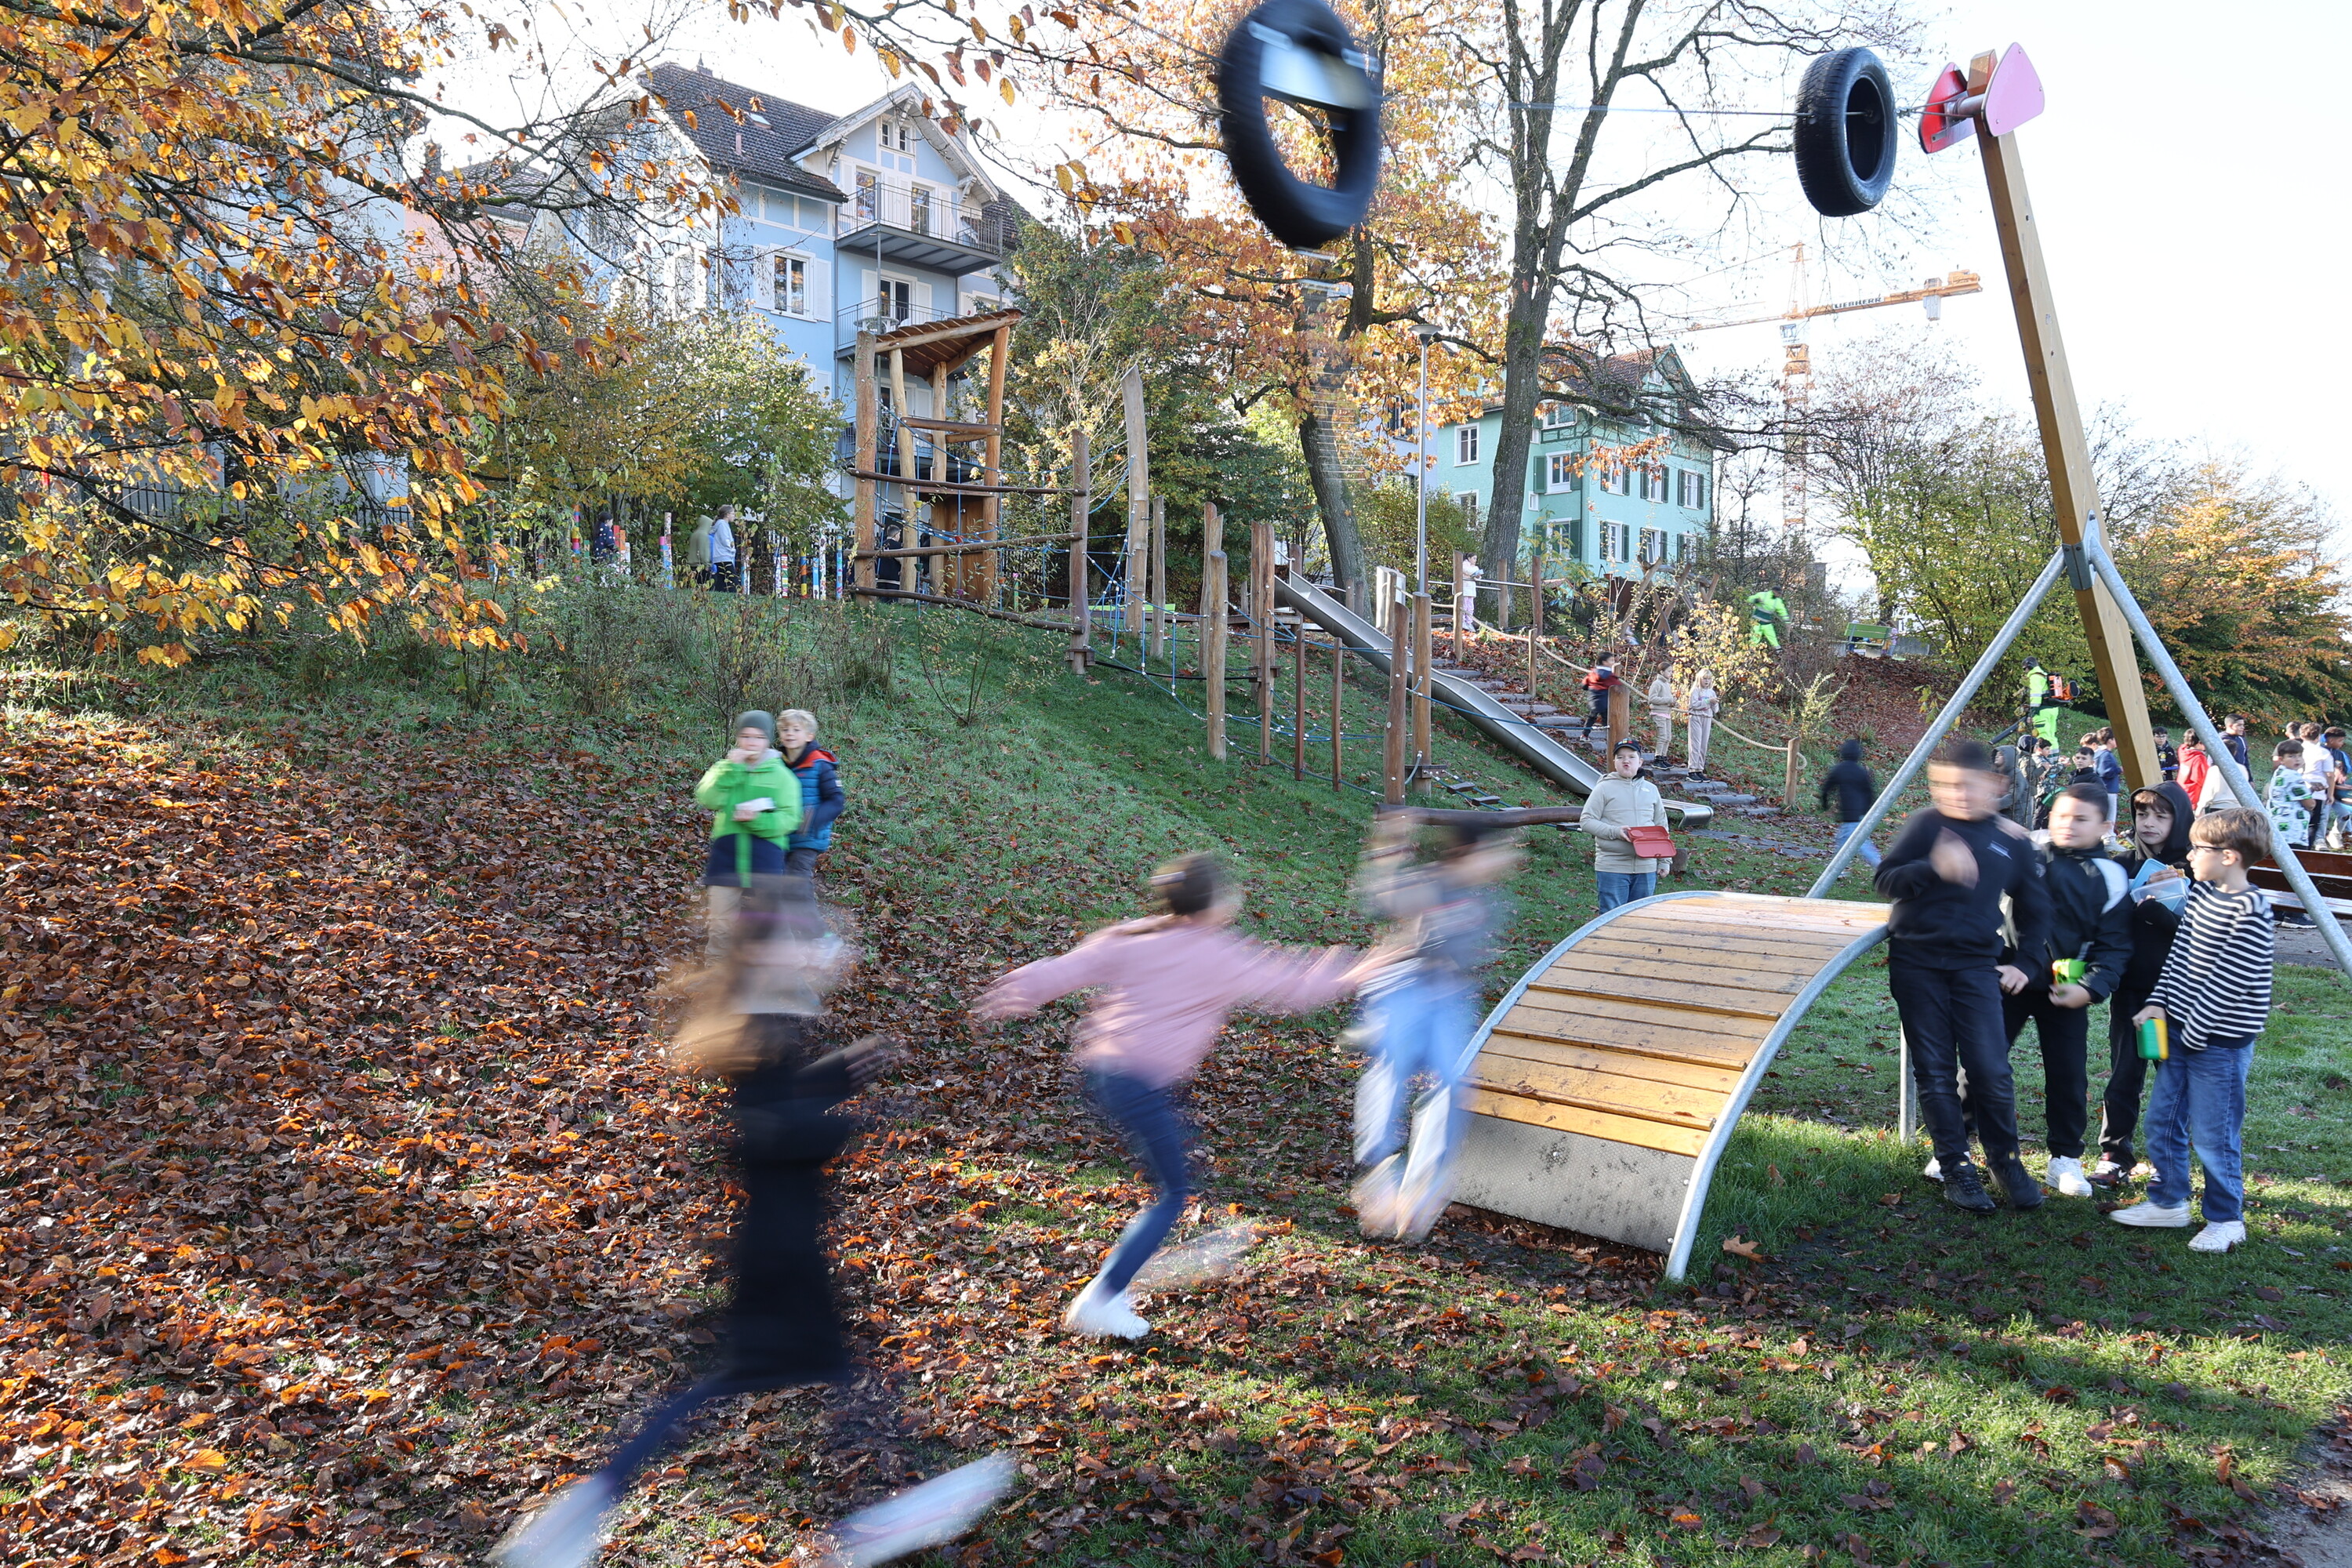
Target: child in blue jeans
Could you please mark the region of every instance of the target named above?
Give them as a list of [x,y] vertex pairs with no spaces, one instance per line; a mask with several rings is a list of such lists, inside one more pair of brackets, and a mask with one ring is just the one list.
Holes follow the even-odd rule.
[[2190,1222],[2190,1152],[2204,1168],[2203,1227],[2189,1245],[2196,1252],[2225,1253],[2244,1241],[2242,1135],[2252,1049],[2271,1006],[2275,938],[2267,897],[2250,883],[2246,868],[2267,850],[2270,826],[2262,813],[2233,807],[2200,816],[2190,829],[2191,887],[2174,942],[2148,1003],[2134,1016],[2135,1025],[2161,1018],[2168,1025],[2168,1057],[2158,1064],[2147,1120],[2146,1148],[2157,1173],[2143,1201],[2110,1215],[2118,1224],[2140,1227],[2185,1228]]
[[[1395,810],[1375,819],[1358,884],[1368,910],[1396,927],[1395,947],[1405,956],[1365,985],[1362,1032],[1372,1057],[1359,1084],[1355,1114],[1355,1153],[1364,1173],[1354,1193],[1360,1226],[1367,1236],[1420,1240],[1450,1202],[1454,1157],[1466,1114],[1460,1086],[1473,1056],[1469,1045],[1478,1019],[1477,972],[1486,963],[1503,912],[1492,886],[1515,871],[1523,859],[1515,837],[1474,822],[1446,826],[1447,845],[1434,865],[1413,859],[1414,814]],[[1425,1074],[1431,1085],[1405,1121],[1407,1098],[1414,1079]]]

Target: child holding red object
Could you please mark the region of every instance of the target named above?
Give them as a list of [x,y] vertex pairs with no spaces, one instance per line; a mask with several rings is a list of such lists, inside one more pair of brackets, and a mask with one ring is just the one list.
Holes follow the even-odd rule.
[[1092,1337],[1141,1338],[1150,1326],[1127,1302],[1127,1288],[1171,1230],[1190,1195],[1190,1138],[1171,1101],[1174,1089],[1204,1060],[1232,1009],[1246,1006],[1268,1012],[1307,1013],[1343,999],[1388,959],[1338,947],[1316,951],[1272,947],[1228,930],[1241,905],[1216,857],[1197,853],[1169,863],[1153,875],[1150,887],[1163,912],[1097,931],[1067,953],[1023,966],[994,981],[974,1009],[983,1020],[1026,1016],[1062,996],[1094,987],[1100,990],[1079,1030],[1078,1056],[1096,1108],[1122,1132],[1155,1189],[1155,1201],[1126,1230],[1095,1279],[1071,1304],[1064,1320],[1070,1331]]

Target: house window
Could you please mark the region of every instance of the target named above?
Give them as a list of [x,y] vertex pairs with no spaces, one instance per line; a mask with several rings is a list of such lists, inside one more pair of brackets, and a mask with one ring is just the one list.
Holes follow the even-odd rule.
[[1668,491],[1666,471],[1663,465],[1645,464],[1641,466],[1640,474],[1641,498],[1643,501],[1661,502],[1666,501]]
[[877,314],[888,321],[902,323],[908,321],[911,315],[911,283],[902,279],[882,279],[877,285]]
[[1622,496],[1628,494],[1628,476],[1626,465],[1621,461],[1612,460],[1602,463],[1599,477],[1599,488],[1602,493]]
[[918,185],[911,188],[909,195],[909,210],[908,229],[913,233],[926,235],[931,233],[931,209],[932,192],[929,187]]
[[1704,510],[1706,507],[1708,476],[1697,470],[1681,469],[1676,472],[1677,492],[1677,504],[1687,510]]
[[1604,564],[1622,564],[1627,558],[1628,525],[1616,522],[1603,522],[1601,526],[1601,560]]
[[1640,563],[1645,566],[1654,566],[1663,563],[1665,558],[1667,535],[1664,530],[1651,528],[1644,528],[1640,531]]
[[774,258],[773,295],[777,310],[793,315],[808,314],[806,260],[801,257],[780,255]]
[[1571,405],[1558,404],[1547,404],[1541,411],[1541,424],[1544,428],[1552,428],[1569,426],[1574,423],[1575,412]]
[[1462,518],[1465,531],[1474,538],[1477,536],[1479,528],[1479,498],[1475,492],[1464,494],[1457,498]]
[[855,206],[856,216],[862,221],[872,221],[878,216],[879,201],[878,177],[873,171],[858,170],[856,178]]
[[1689,563],[1696,558],[1698,552],[1698,541],[1702,536],[1696,532],[1686,531],[1675,537],[1677,563]]
[[1547,458],[1546,490],[1554,491],[1574,488],[1578,478],[1575,456],[1567,454],[1553,454]]
[[1480,452],[1480,426],[1467,425],[1456,428],[1456,466],[1473,465],[1478,462]]
[[887,120],[879,122],[879,144],[880,161],[884,168],[904,173],[912,173],[916,165],[914,152],[915,133],[911,123]]

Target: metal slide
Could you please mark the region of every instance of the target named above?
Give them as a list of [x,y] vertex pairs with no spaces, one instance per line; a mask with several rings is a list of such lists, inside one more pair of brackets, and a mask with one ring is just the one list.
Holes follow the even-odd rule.
[[[1601,775],[1590,760],[1510,711],[1480,688],[1452,673],[1441,670],[1432,672],[1431,693],[1549,779],[1580,795],[1587,795]],[[1276,567],[1274,576],[1276,596],[1284,605],[1339,639],[1386,675],[1390,669],[1389,637],[1338,601],[1285,567]],[[1666,803],[1674,825],[1695,829],[1711,826],[1715,808],[1704,803],[1668,799]]]

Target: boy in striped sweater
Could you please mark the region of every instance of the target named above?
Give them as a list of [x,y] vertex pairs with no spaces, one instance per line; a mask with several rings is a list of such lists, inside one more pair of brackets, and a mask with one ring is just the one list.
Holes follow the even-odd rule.
[[2242,1135],[2252,1045],[2266,1022],[2272,996],[2274,937],[2267,897],[2250,884],[2247,868],[2269,846],[2269,824],[2261,812],[2232,807],[2210,813],[2193,823],[2189,851],[2193,884],[2175,939],[2149,1002],[2134,1016],[2135,1025],[2161,1017],[2168,1024],[2169,1055],[2158,1065],[2147,1120],[2147,1153],[2157,1173],[2144,1201],[2112,1214],[2116,1222],[2131,1226],[2179,1228],[2189,1225],[2190,1152],[2204,1168],[2203,1229],[2189,1243],[2192,1251],[2225,1253],[2244,1241]]

